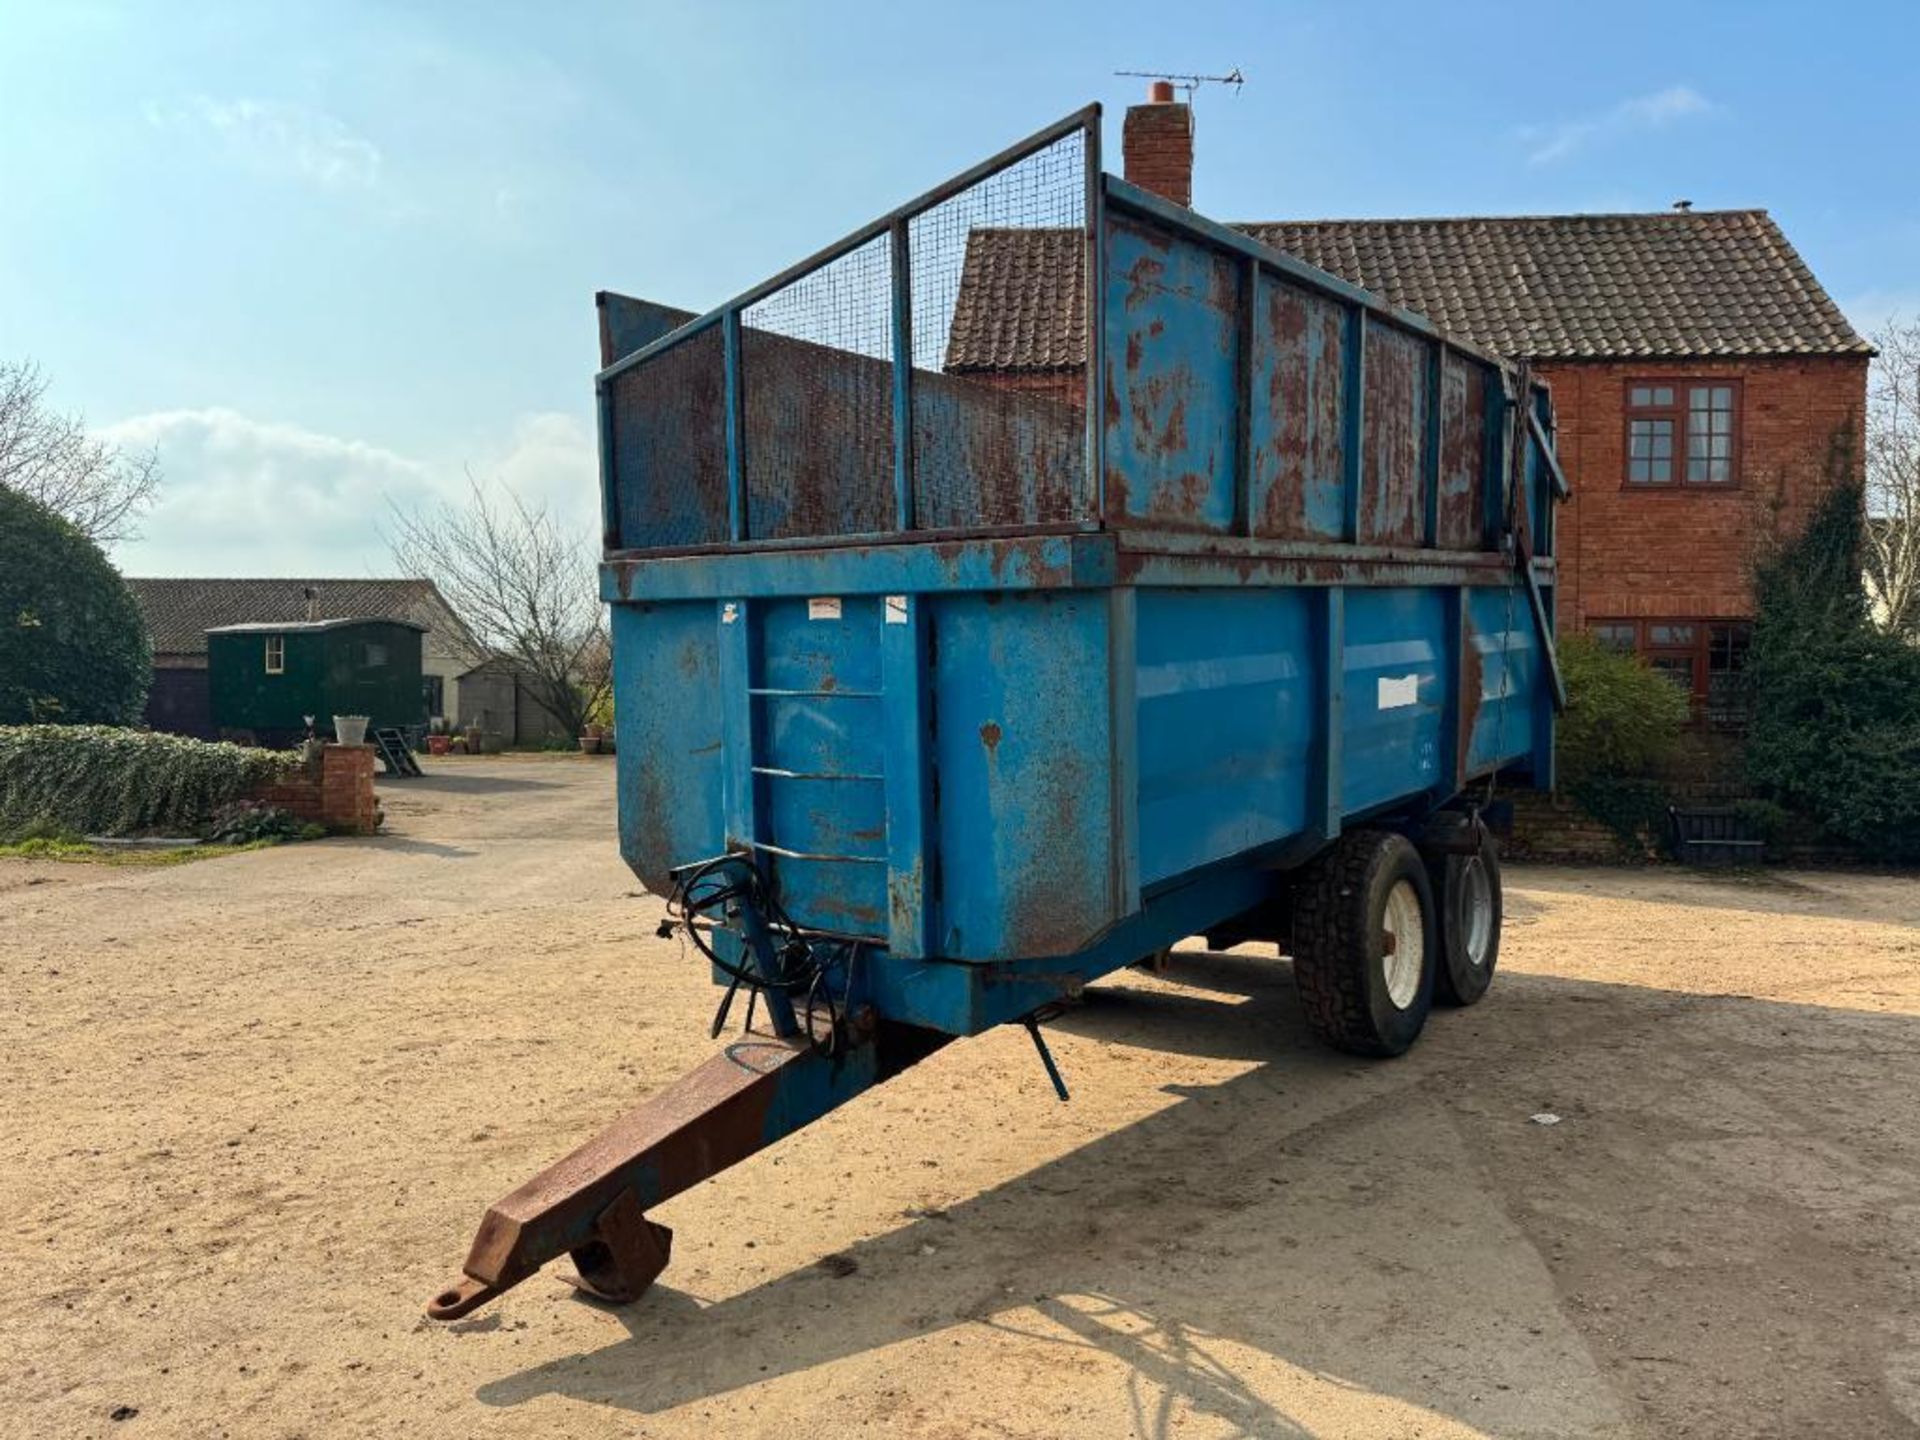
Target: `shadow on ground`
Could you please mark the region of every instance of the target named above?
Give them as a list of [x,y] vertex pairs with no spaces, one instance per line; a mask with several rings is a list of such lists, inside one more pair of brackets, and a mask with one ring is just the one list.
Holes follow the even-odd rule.
[[554,781],[496,775],[456,774],[425,768],[425,773],[418,777],[399,778],[382,775],[378,780],[382,788],[391,787],[397,793],[416,793],[454,795],[486,795],[562,789],[563,785]]
[[[619,1314],[627,1339],[491,1381],[476,1398],[503,1407],[551,1394],[648,1415],[950,1330],[980,1344],[984,1326],[1122,1363],[1135,1434],[1163,1437],[1194,1412],[1239,1436],[1309,1435],[1314,1404],[1381,1397],[1485,1434],[1581,1434],[1634,1422],[1658,1433],[1749,1433],[1758,1423],[1872,1434],[1898,1424],[1881,1379],[1898,1335],[1863,1333],[1859,1315],[1901,1313],[1903,1251],[1890,1217],[1920,1194],[1906,1110],[1887,1108],[1915,1070],[1854,1059],[1917,1052],[1913,1018],[1510,974],[1478,1010],[1437,1014],[1420,1047],[1401,1061],[1367,1065],[1311,1046],[1284,965],[1248,954],[1180,953],[1169,977],[1201,995],[1122,983],[1097,988],[1056,1026],[1088,1042],[1246,1061],[1253,1067],[1222,1084],[1176,1090],[1169,1107],[996,1187],[849,1248],[845,1278],[809,1266],[705,1306],[666,1283]],[[1766,1276],[1766,1285],[1728,1286],[1728,1273]],[[1549,1109],[1563,1118],[1549,1129],[1527,1118]]]

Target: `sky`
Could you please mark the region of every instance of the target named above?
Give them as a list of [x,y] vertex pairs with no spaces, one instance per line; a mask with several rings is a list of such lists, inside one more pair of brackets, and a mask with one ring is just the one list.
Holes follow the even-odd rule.
[[598,363],[593,293],[608,288],[702,311],[1091,99],[1105,104],[1108,167],[1118,169],[1120,116],[1147,83],[1114,71],[1244,72],[1244,88],[1197,93],[1195,207],[1221,220],[1449,214],[1765,206],[1860,328],[1920,312],[1920,108],[1910,103],[1920,8],[1909,3],[1396,3],[904,3],[324,3],[0,1],[0,358],[40,363],[54,404],[127,447],[157,447],[165,475],[161,501],[114,558],[131,575],[374,575],[392,572],[383,532],[390,507],[460,498],[469,477],[541,498],[588,534],[597,510],[592,374]]

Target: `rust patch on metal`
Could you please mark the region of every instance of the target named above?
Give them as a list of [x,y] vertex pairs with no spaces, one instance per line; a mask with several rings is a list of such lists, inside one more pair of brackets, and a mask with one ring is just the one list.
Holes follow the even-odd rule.
[[1292,540],[1341,540],[1344,508],[1343,426],[1346,330],[1338,304],[1280,280],[1263,281],[1262,333],[1257,344],[1266,367],[1265,416],[1256,417],[1254,531],[1259,537]]
[[1461,640],[1458,660],[1459,682],[1459,721],[1455,738],[1456,754],[1455,776],[1457,784],[1464,784],[1469,777],[1468,765],[1472,740],[1480,715],[1484,682],[1484,664],[1469,613],[1463,613],[1460,630]]
[[1476,551],[1484,546],[1482,477],[1486,466],[1486,371],[1479,362],[1449,352],[1441,370],[1441,445],[1435,543],[1438,548]]
[[980,727],[979,732],[983,744],[991,755],[996,754],[998,745],[1002,737],[1001,727],[996,722],[988,721]]
[[[1238,316],[1240,300],[1241,272],[1239,265],[1223,256],[1215,255],[1212,259],[1206,304],[1219,314],[1231,319]],[[1229,351],[1236,343],[1236,326],[1223,327],[1224,345]]]
[[[1129,266],[1125,273],[1128,289],[1123,303],[1127,309],[1134,309],[1149,299],[1154,291],[1160,288],[1167,267],[1164,262],[1149,255],[1141,255]],[[1153,237],[1142,232],[1141,238],[1156,242],[1163,253],[1170,242],[1164,237]]]
[[464,1265],[465,1280],[436,1296],[428,1314],[439,1319],[454,1319],[528,1277],[559,1255],[575,1251],[585,1263],[588,1277],[618,1284],[622,1278],[609,1252],[617,1242],[628,1260],[643,1259],[649,1237],[637,1228],[641,1212],[755,1152],[766,1143],[766,1122],[784,1067],[814,1058],[806,1041],[757,1040],[734,1044],[499,1201],[484,1216]]
[[917,369],[913,383],[913,440],[916,525],[930,529],[1057,523],[1084,517],[1086,379],[1080,375],[1068,389],[1046,389]]
[[1086,944],[1088,918],[1076,907],[1059,904],[1060,896],[1106,893],[1105,851],[1096,860],[1087,850],[1088,835],[1082,829],[1081,803],[1088,787],[1085,763],[1075,755],[1060,755],[1037,790],[1027,824],[1033,834],[1032,853],[1050,862],[1022,876],[1015,892],[1008,940],[1022,957],[1068,954]]
[[1365,371],[1363,470],[1358,527],[1362,543],[1420,545],[1424,526],[1424,489],[1421,457],[1424,429],[1423,343],[1415,337],[1382,324],[1369,329]]

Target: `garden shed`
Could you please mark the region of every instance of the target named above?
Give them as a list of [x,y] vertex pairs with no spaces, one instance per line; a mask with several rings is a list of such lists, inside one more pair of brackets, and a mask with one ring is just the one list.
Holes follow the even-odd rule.
[[422,684],[422,646],[425,627],[408,619],[342,619],[240,624],[213,628],[206,633],[212,723],[220,735],[265,744],[289,743],[305,734],[308,715],[322,734],[330,732],[333,715],[366,715],[371,729],[420,727],[427,721]]

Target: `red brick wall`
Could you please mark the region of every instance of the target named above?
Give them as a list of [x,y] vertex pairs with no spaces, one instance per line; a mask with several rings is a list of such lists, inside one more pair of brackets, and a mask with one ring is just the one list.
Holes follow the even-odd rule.
[[[1560,624],[1575,628],[1597,617],[1750,617],[1749,567],[1757,544],[1772,535],[1797,533],[1829,482],[1832,438],[1837,430],[1849,437],[1857,477],[1865,396],[1866,360],[1855,357],[1806,357],[1713,363],[1554,363],[1538,367],[1552,388],[1559,429],[1557,444],[1574,494],[1557,515]],[[1683,486],[1625,489],[1625,388],[1632,379],[1738,378],[1741,382],[1739,484],[1726,490]]]
[[320,772],[300,771],[256,792],[252,798],[286,810],[305,821],[318,823],[335,833],[373,834],[378,822],[374,782],[375,754],[373,747],[328,744],[322,752]]
[[1159,102],[1130,107],[1124,118],[1122,140],[1124,179],[1182,206],[1191,206],[1193,157],[1192,111],[1185,103]]

